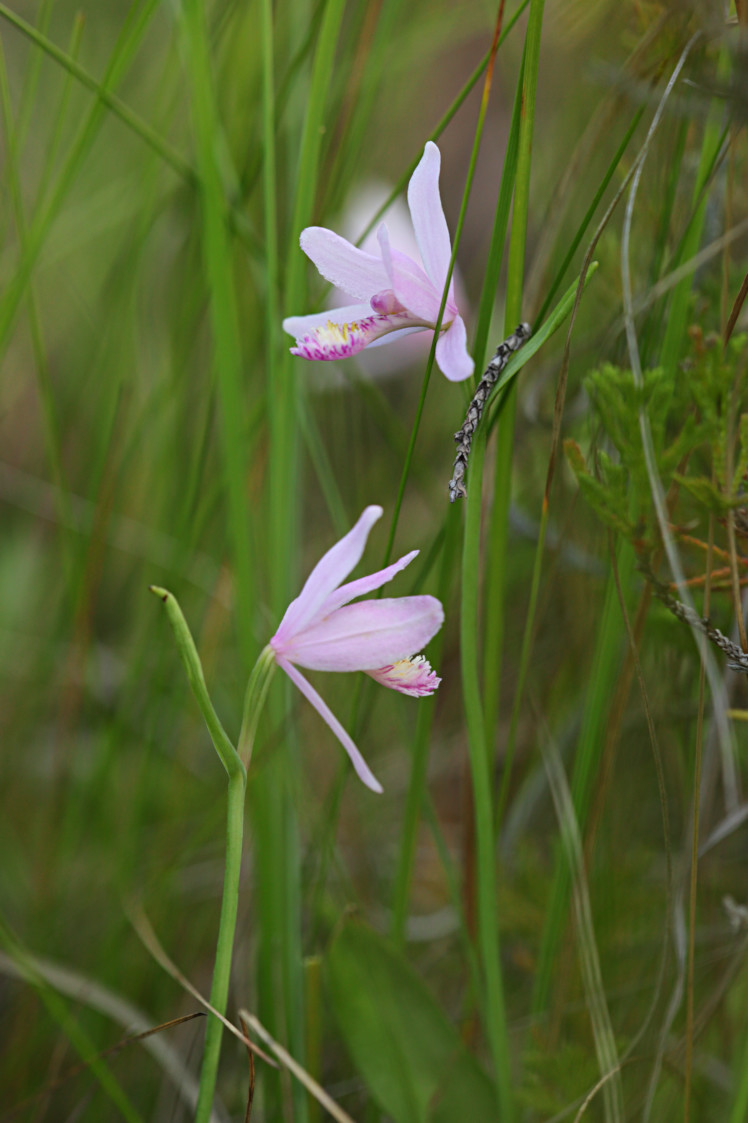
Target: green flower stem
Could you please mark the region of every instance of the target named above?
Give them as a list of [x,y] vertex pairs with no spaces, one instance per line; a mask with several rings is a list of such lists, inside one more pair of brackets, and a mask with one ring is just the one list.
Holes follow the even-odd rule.
[[[243,757],[248,765],[258,720],[275,667],[274,654],[269,646],[262,651],[251,673],[245,696],[243,720],[239,743],[242,753],[237,751],[223,728],[210,699],[198,653],[185,618],[175,597],[163,588],[151,586],[151,591],[163,601],[186,669],[189,683],[205,720],[214,746],[226,770],[228,779],[227,827],[224,883],[210,1000],[212,1007],[224,1016],[227,1005],[240,884],[247,770]],[[195,1123],[209,1123],[218,1071],[223,1025],[217,1017],[211,1017],[207,1025]]]
[[[210,999],[210,1004],[223,1015],[226,1010],[238,906],[242,853],[246,775],[243,769],[228,777],[227,836],[223,893]],[[222,1021],[215,1017],[210,1017],[207,1026],[201,1072],[195,1123],[209,1123],[211,1115],[219,1061],[223,1027]]]

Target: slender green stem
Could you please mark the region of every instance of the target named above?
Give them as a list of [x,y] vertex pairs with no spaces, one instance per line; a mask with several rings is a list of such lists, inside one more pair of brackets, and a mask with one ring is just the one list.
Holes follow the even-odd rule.
[[[486,989],[485,1017],[496,1080],[499,1112],[503,1123],[510,1123],[514,1116],[514,1094],[500,955],[494,850],[492,785],[493,755],[490,750],[494,730],[486,726],[479,676],[481,641],[479,626],[480,551],[483,471],[486,445],[486,427],[479,431],[472,452],[471,476],[473,483],[469,490],[464,532],[461,613],[461,656],[464,706],[467,722],[475,822],[478,938]],[[512,132],[512,165],[515,172],[513,221],[509,250],[505,322],[515,324],[521,317],[522,294],[535,97],[544,0],[531,0],[527,33]],[[511,432],[502,435],[508,442],[492,517],[493,539],[499,556],[491,558],[491,580],[499,583],[498,595],[493,598],[494,613],[484,641],[490,667],[496,666],[500,660],[501,626],[496,614],[503,614],[504,574],[504,528],[511,478]],[[502,185],[496,223],[503,222],[509,185]],[[495,718],[496,705],[490,705],[492,724]],[[495,626],[500,632],[492,636]]]
[[[507,287],[504,328],[507,335],[523,317],[524,262],[528,215],[534,114],[544,0],[532,0],[521,68],[516,91],[507,155],[515,177],[502,177],[494,229],[497,251],[503,243],[498,241],[506,227],[512,184],[515,189],[507,268]],[[487,531],[488,551],[488,569],[493,575],[486,589],[485,618],[487,622],[483,642],[484,696],[484,718],[487,743],[493,745],[498,721],[501,672],[504,636],[505,568],[513,459],[515,394],[513,389],[507,394],[501,419],[495,468],[494,500]]]
[[542,322],[570,264],[585,234],[601,200],[620,163],[626,149],[644,113],[646,106],[642,105],[634,115],[601,181],[573,238],[550,286],[537,316],[538,322]]
[[537,546],[534,559],[530,595],[519,663],[519,673],[512,706],[510,726],[503,763],[502,776],[495,816],[496,831],[497,835],[500,829],[507,800],[512,773],[520,713],[534,636],[534,626],[538,600],[546,534],[548,521],[548,505],[543,502]]
[[485,122],[492,79],[495,55],[502,40],[498,27],[488,59],[486,77],[464,189],[450,259],[428,359],[415,420],[412,429],[389,532],[383,565],[387,565],[390,558],[400,512],[424,406],[447,299],[470,197]]
[[[426,139],[436,142],[438,140],[482,76],[490,62],[494,49],[493,44],[481,60],[457,96]],[[421,157],[420,151],[404,171],[392,190],[363,231],[356,244],[360,244],[375,227],[382,216],[402,191],[409,180]],[[509,19],[498,40],[495,50],[499,50],[531,0],[522,0],[516,10]]]
[[[244,772],[236,772],[228,778],[227,836],[223,893],[210,999],[211,1004],[221,1015],[226,1013],[240,884],[246,779]],[[209,1123],[217,1075],[223,1029],[222,1021],[213,1016],[208,1019],[195,1121],[199,1123]]]
[[[402,829],[393,901],[391,932],[394,940],[404,946],[408,905],[417,834],[426,787],[429,742],[435,709],[433,704],[424,705],[422,700],[419,706],[415,733],[413,739],[411,774]],[[457,554],[459,543],[459,508],[451,504],[447,514],[437,595],[444,604],[449,602],[453,576],[458,561]],[[443,630],[432,643],[434,663],[438,666],[444,635]]]
[[[187,623],[176,598],[165,589],[153,586],[151,590],[163,601],[186,669],[189,683],[208,727],[213,744],[226,770],[228,779],[227,832],[223,893],[210,999],[211,1005],[223,1016],[226,1010],[239,896],[247,771],[244,762],[226,734],[209,697],[199,656]],[[248,765],[254,735],[275,665],[272,649],[268,645],[260,654],[250,676],[246,693],[240,743]],[[223,1027],[219,1018],[211,1017],[207,1028],[195,1123],[209,1123],[218,1068]]]
[[511,1123],[513,1116],[513,1100],[503,985],[499,953],[498,915],[494,856],[491,769],[487,752],[478,669],[479,563],[482,495],[480,485],[485,455],[485,431],[478,429],[471,454],[474,485],[468,490],[463,549],[460,633],[463,696],[467,723],[476,834],[477,862],[477,907],[478,939],[486,989],[485,1015],[487,1032],[496,1077],[501,1123]]

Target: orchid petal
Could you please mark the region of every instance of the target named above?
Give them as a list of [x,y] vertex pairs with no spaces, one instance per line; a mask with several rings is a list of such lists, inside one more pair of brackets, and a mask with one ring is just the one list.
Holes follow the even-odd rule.
[[322,276],[339,288],[361,300],[370,300],[373,295],[389,286],[383,262],[379,258],[360,249],[332,231],[321,227],[307,227],[300,235],[300,244],[302,249],[312,261]]
[[283,657],[276,656],[277,663],[317,711],[344,747],[358,776],[372,791],[381,794],[383,790],[381,785],[373,775],[356,745],[318,693],[297,669]]
[[421,324],[399,329],[382,336],[374,340],[368,345],[368,349],[376,348],[394,342],[407,336],[422,332],[428,328]]
[[447,330],[441,334],[436,346],[435,357],[437,363],[444,374],[450,381],[461,381],[471,376],[474,370],[474,362],[467,349],[467,342],[465,324],[460,316],[456,316]]
[[304,667],[330,671],[372,670],[408,657],[415,650],[421,649],[436,633],[443,623],[444,615],[441,603],[434,597],[426,595],[358,602],[346,605],[291,637],[281,650],[284,657]]
[[[300,594],[288,607],[276,634],[270,642],[276,652],[282,654],[286,640],[300,631],[316,614],[326,599],[357,565],[361,557],[370,531],[375,522],[381,517],[383,510],[380,506],[372,505],[366,508],[353,528],[329,550],[323,556],[311,572]],[[389,661],[384,658],[381,663]]]
[[441,293],[437,291],[422,268],[406,254],[391,248],[387,228],[383,223],[377,233],[383,261],[388,275],[388,281],[399,303],[430,326],[436,321],[441,301]]
[[409,564],[418,554],[419,550],[413,550],[389,566],[373,574],[358,579],[341,586],[337,589],[326,599],[319,612],[319,617],[325,617],[340,607],[357,597],[378,589]]
[[[408,188],[408,203],[420,254],[430,279],[436,288],[442,290],[447,276],[451,254],[451,242],[439,192],[440,152],[436,145],[429,141],[425,147],[423,155],[411,178]],[[454,300],[453,279],[450,283],[448,300]]]

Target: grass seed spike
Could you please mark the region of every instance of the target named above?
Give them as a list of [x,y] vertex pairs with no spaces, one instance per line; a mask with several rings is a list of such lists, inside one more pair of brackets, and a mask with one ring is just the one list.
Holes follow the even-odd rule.
[[451,502],[467,495],[464,479],[473,438],[489,396],[501,373],[505,368],[512,354],[518,350],[531,335],[531,326],[523,321],[508,338],[499,345],[485,372],[469,405],[463,427],[453,436],[458,446],[453,471],[453,476],[448,485]]

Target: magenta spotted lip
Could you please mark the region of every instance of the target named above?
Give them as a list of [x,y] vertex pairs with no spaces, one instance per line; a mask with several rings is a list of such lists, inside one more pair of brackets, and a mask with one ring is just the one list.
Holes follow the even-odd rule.
[[[323,277],[361,302],[316,314],[285,318],[282,328],[297,339],[291,353],[313,361],[330,361],[357,354],[367,346],[388,343],[406,332],[435,330],[451,259],[451,241],[439,193],[440,151],[434,143],[429,141],[408,185],[408,203],[421,259],[420,263],[391,245],[385,222],[377,230],[379,255],[364,252],[332,231],[321,227],[307,227],[300,235],[300,245]],[[436,364],[450,381],[461,381],[473,374],[474,364],[468,352],[465,325],[456,304],[453,278],[451,278],[435,353]]]
[[414,656],[439,630],[445,617],[440,601],[429,595],[388,598],[350,603],[355,598],[378,589],[416,558],[417,549],[376,573],[342,584],[361,558],[371,528],[383,513],[382,507],[372,505],[365,509],[355,526],[322,557],[310,574],[299,596],[289,605],[278,629],[268,644],[278,664],[321,715],[346,750],[360,779],[374,792],[383,791],[354,742],[315,689],[297,668],[330,671],[364,671],[383,685],[417,698],[433,693],[441,681],[423,656]]

